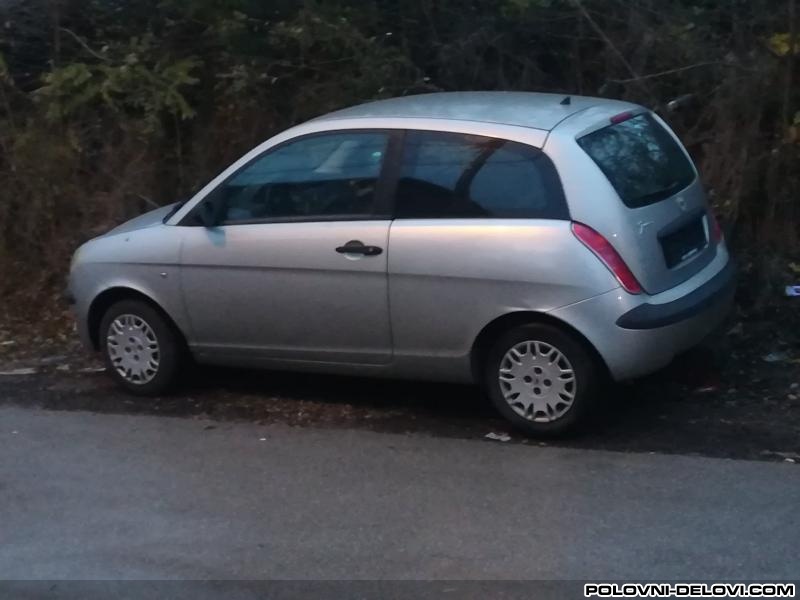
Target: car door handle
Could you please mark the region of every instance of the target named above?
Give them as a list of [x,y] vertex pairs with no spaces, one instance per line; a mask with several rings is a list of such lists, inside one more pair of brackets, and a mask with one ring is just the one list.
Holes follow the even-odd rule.
[[375,256],[381,254],[383,250],[380,247],[368,245],[364,245],[361,241],[355,240],[351,240],[344,245],[336,248],[336,252],[343,254],[361,254],[367,256]]

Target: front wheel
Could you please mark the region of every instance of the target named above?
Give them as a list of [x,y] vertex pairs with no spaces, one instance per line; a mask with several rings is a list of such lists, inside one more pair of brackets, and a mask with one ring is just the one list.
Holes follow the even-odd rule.
[[517,327],[500,336],[488,352],[484,375],[484,382],[489,395],[499,412],[517,428],[530,435],[538,436],[557,435],[573,430],[585,423],[598,397],[601,380],[601,370],[597,361],[580,340],[556,327],[548,324],[530,324]]
[[180,339],[167,319],[149,304],[136,300],[126,300],[113,304],[105,314],[100,325],[100,342],[107,369],[119,385],[127,391],[144,396],[157,395],[167,391],[175,382],[181,361],[182,349]]

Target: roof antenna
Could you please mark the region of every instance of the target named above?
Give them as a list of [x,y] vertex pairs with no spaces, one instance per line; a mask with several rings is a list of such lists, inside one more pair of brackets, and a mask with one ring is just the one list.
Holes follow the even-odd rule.
[[571,97],[569,96],[565,96],[560,102],[559,104],[563,106],[567,106],[571,104]]

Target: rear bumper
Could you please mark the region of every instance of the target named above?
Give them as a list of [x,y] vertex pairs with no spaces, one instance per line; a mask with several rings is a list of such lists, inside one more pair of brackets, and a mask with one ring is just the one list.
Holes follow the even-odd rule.
[[619,381],[647,375],[667,365],[678,354],[698,344],[721,324],[731,308],[735,287],[735,267],[724,254],[697,277],[664,294],[668,296],[662,303],[657,296],[643,302],[619,289],[549,313],[570,324],[583,334],[603,358],[613,378]]
[[702,313],[708,308],[713,306],[719,301],[734,293],[736,281],[736,267],[733,261],[729,260],[726,266],[707,282],[688,294],[674,301],[658,304],[645,303],[627,312],[617,319],[616,325],[624,329],[639,330],[660,328],[675,324],[692,318]]

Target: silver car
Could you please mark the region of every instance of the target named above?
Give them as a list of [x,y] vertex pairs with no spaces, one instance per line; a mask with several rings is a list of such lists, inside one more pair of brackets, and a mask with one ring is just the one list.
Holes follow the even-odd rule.
[[235,162],[188,201],[145,214],[78,248],[72,263],[69,288],[84,343],[103,354],[110,374],[126,389],[137,394],[160,394],[173,384],[187,358],[198,363],[479,383],[505,418],[530,434],[558,433],[574,427],[592,413],[605,379],[626,380],[655,371],[706,336],[724,317],[733,296],[734,268],[692,162],[676,136],[657,115],[635,104],[596,98],[530,93],[474,92],[428,94],[374,102],[325,115],[276,135]]

